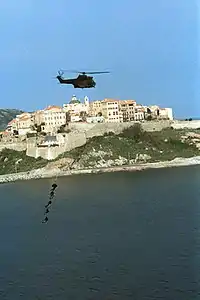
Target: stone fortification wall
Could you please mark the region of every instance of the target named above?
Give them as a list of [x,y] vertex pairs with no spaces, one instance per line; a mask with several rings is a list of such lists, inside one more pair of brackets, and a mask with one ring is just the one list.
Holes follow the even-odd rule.
[[161,131],[163,129],[171,127],[172,121],[156,121],[154,122],[146,122],[142,123],[142,127],[144,130],[149,132],[154,131]]
[[62,145],[53,147],[37,147],[35,138],[29,140],[27,144],[27,148],[26,155],[29,156],[37,158],[40,157],[50,160],[54,159],[61,154],[67,151],[69,151],[77,147],[84,145],[86,142],[86,136],[83,132],[81,133],[72,133],[66,134],[64,142]]
[[34,137],[27,139],[27,144],[26,155],[29,156],[37,158],[38,157],[37,154],[37,141],[35,137]]
[[191,121],[173,121],[172,126],[175,129],[182,129],[187,128],[192,129],[196,129],[200,128],[200,120],[195,120]]
[[36,147],[35,152],[36,150],[34,158],[35,157],[41,157],[48,160],[52,160],[59,156],[61,154],[65,152],[65,147],[57,146],[55,147],[45,147],[47,148]]
[[[78,123],[69,123],[68,128],[73,131],[83,132],[87,131],[91,129],[97,125],[101,124],[99,122],[98,124],[92,123],[82,123],[76,122]],[[104,122],[103,124],[105,124]]]
[[[108,123],[88,124],[92,126],[85,126],[85,124],[74,124],[72,130],[76,130],[85,133],[87,138],[90,138],[94,136],[100,135],[104,135],[105,133],[112,132],[116,134],[119,134],[124,129],[133,126],[133,125],[138,122],[128,122],[124,123]],[[163,129],[171,126],[171,121],[163,121],[155,122],[157,121],[153,122],[148,122],[140,123],[143,129],[147,131],[159,131]]]
[[65,151],[69,151],[77,147],[79,147],[85,144],[87,140],[87,137],[85,133],[84,132],[80,133],[76,133],[70,132],[72,133],[67,134],[65,140]]

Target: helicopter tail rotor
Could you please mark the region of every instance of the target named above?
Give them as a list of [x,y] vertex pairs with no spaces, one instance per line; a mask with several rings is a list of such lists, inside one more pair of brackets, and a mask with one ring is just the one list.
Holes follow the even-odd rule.
[[58,70],[58,75],[61,76],[65,73],[64,72],[63,70]]

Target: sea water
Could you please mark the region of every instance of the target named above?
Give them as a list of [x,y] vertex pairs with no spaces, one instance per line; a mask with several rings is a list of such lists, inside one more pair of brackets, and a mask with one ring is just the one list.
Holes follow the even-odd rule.
[[55,202],[50,210],[48,224],[42,224],[44,206],[48,201],[48,194],[52,180],[37,180],[12,183],[0,185],[0,299],[18,300],[49,299],[57,300],[112,299],[169,299],[173,300],[178,299],[184,300],[199,299],[200,291],[198,284],[200,275],[200,167],[182,167],[176,168],[149,170],[138,172],[116,173],[72,176],[59,179]]

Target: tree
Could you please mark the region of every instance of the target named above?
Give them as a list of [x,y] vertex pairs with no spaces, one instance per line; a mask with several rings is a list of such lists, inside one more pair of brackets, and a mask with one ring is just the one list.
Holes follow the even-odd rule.
[[124,129],[121,134],[118,135],[126,138],[131,138],[135,140],[137,142],[141,141],[141,139],[144,135],[144,131],[141,125],[142,124],[137,123],[132,126]]

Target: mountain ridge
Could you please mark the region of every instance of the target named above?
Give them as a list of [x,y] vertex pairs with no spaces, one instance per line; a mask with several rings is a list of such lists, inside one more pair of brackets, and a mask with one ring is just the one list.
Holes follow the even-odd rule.
[[10,109],[9,109],[4,108],[0,109],[0,130],[5,130],[7,126],[7,125],[10,121],[16,117],[16,115],[23,113],[25,111],[23,111],[19,109],[14,109],[16,108]]

